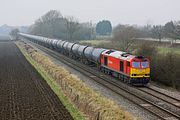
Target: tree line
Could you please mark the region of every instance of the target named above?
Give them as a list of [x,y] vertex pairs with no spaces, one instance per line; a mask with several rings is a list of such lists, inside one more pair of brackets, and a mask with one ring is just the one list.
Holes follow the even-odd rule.
[[[70,41],[83,40],[91,40],[96,38],[96,35],[104,36],[105,35],[109,36],[112,32],[112,26],[110,21],[106,20],[99,21],[97,24],[92,24],[92,22],[90,22],[80,23],[76,18],[72,16],[64,17],[59,11],[55,10],[51,10],[45,14],[38,19],[29,27],[28,32],[30,34],[42,36],[46,37],[53,38],[61,39]],[[17,29],[13,29],[10,33],[10,34],[14,39],[18,39],[18,35],[16,34],[20,31]]]
[[97,23],[97,25],[93,24],[90,22],[83,23],[79,23],[77,19],[75,17],[71,16],[67,17],[63,17],[61,13],[59,11],[55,10],[51,10],[36,20],[34,24],[30,26],[29,31],[30,34],[38,35],[47,37],[54,38],[62,39],[71,41],[80,40],[88,40],[95,39],[96,37],[96,35],[111,35],[112,31],[112,27],[111,22],[107,20],[103,20]]
[[164,38],[170,38],[172,39],[171,43],[172,41],[172,45],[177,39],[180,39],[180,21],[174,21],[176,22],[171,21],[169,22],[168,22],[164,25],[155,25],[150,28],[151,31],[150,31],[153,38],[155,38],[159,39],[159,42],[161,42],[161,39]]
[[176,40],[180,39],[180,21],[174,21],[176,22],[169,21],[171,22],[168,22],[164,25],[149,25],[141,26],[123,25],[121,24],[116,26],[113,30],[112,37],[113,35],[112,41],[120,43],[118,44],[121,49],[121,50],[128,51],[129,51],[129,48],[133,48],[131,46],[135,43],[133,42],[138,42],[133,40],[140,38],[152,38],[159,39],[159,42],[161,42],[162,38],[166,38],[170,39],[172,46],[176,41]]
[[51,10],[37,20],[36,20],[34,24],[30,26],[29,31],[30,34],[39,35],[47,37],[54,38],[62,39],[71,41],[85,39],[83,40],[90,39],[94,39],[95,37],[95,29],[91,22],[83,23],[79,23],[77,19],[71,16],[67,17],[63,17],[59,11],[55,10]]
[[[115,40],[119,41],[119,39],[122,39],[129,46],[129,39],[134,38],[154,38],[159,39],[160,43],[162,38],[171,38],[171,42],[172,44],[177,41],[176,40],[176,39],[180,39],[180,21],[174,21],[176,22],[170,21],[168,22],[164,25],[147,25],[143,26],[131,25],[124,25],[120,24],[113,28],[110,21],[108,20],[104,20],[100,21],[96,24],[92,24],[91,22],[81,23],[74,17],[71,16],[67,17],[62,16],[62,15],[59,11],[55,10],[51,10],[45,14],[35,21],[35,23],[29,27],[29,31],[28,31],[30,34],[39,35],[47,37],[54,38],[62,39],[71,41],[78,40],[86,40],[95,39],[97,35],[98,36],[113,36],[113,40]],[[129,47],[125,48],[124,47],[125,50]],[[121,37],[126,37],[127,38],[123,38]],[[118,36],[118,32],[120,33]]]

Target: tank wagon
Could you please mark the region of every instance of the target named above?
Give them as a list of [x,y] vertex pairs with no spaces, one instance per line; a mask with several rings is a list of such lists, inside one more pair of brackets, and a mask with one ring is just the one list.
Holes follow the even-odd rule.
[[125,82],[135,85],[146,85],[150,80],[150,61],[148,58],[140,56],[136,56],[126,52],[101,48],[97,48],[92,46],[89,46],[81,45],[77,43],[72,43],[67,41],[54,39],[51,39],[39,36],[32,35],[21,33],[19,33],[19,36],[27,39],[38,44],[45,46],[49,48],[54,49],[61,53],[66,55],[74,59],[82,62],[89,65],[97,65],[95,66],[101,71],[107,74],[112,75],[116,77]]

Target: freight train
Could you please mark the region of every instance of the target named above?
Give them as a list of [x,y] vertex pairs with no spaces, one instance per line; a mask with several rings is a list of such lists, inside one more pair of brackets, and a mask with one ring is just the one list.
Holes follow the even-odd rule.
[[127,83],[135,85],[146,85],[150,80],[150,61],[148,58],[141,56],[136,56],[126,52],[108,49],[100,48],[98,48],[91,46],[82,45],[78,43],[74,43],[62,40],[52,39],[44,37],[27,34],[22,33],[18,33],[19,36],[23,38],[27,39],[33,42],[58,51],[74,59],[82,62],[89,65],[96,65],[100,71],[101,71],[107,74],[114,76]]

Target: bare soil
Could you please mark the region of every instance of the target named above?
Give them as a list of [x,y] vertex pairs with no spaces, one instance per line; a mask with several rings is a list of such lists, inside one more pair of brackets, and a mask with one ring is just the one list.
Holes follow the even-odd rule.
[[72,120],[72,117],[59,100],[59,99],[56,95],[51,89],[46,82],[31,65],[25,58],[15,44],[11,41],[1,41],[0,44],[0,119],[5,120],[24,120],[28,119],[39,120]]

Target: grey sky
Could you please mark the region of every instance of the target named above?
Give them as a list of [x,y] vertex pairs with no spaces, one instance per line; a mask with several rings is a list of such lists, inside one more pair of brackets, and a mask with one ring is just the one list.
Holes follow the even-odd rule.
[[153,24],[163,24],[171,20],[180,20],[180,0],[0,0],[0,25],[4,24],[13,25],[28,25],[32,24],[35,20],[44,14],[48,11],[52,9],[59,10],[63,16],[73,16],[77,18],[81,22],[91,21],[95,23],[100,20],[107,19],[111,21],[114,26],[120,23],[125,24],[136,24],[143,25],[148,23]]

